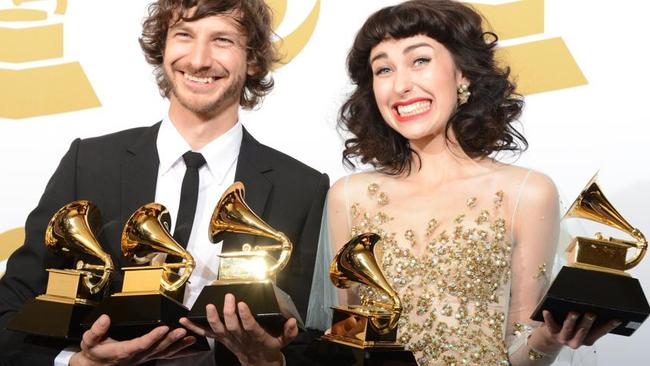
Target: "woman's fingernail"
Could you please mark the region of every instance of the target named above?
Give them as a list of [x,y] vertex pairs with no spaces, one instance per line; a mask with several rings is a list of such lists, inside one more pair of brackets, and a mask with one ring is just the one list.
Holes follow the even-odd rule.
[[622,321],[618,320],[614,320],[612,323],[612,328],[616,328],[622,324]]
[[588,313],[585,316],[586,320],[591,321],[595,320],[596,316],[594,314]]

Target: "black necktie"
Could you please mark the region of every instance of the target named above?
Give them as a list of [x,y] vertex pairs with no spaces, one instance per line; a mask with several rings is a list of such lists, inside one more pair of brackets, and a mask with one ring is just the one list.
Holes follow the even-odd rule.
[[199,170],[206,162],[202,154],[190,151],[182,155],[186,166],[186,171],[183,180],[181,190],[179,207],[174,235],[174,239],[186,249],[192,228],[198,199],[199,183]]

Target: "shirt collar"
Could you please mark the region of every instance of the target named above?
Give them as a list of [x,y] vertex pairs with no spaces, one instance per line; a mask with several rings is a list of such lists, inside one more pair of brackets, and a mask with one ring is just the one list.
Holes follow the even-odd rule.
[[[239,120],[233,127],[223,134],[206,145],[199,152],[204,156],[208,170],[218,182],[222,181],[237,159],[239,152],[243,135],[243,128]],[[167,115],[162,121],[157,138],[157,146],[159,158],[159,170],[162,175],[167,174],[176,164],[181,163],[182,155],[191,148],[172,123]]]

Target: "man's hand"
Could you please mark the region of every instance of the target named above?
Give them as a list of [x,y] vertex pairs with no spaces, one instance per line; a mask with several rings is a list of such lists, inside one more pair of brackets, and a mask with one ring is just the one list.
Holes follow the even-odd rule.
[[224,299],[223,313],[225,317],[222,322],[214,305],[210,304],[206,306],[206,313],[209,327],[202,327],[195,324],[186,318],[181,318],[180,323],[189,330],[199,335],[213,338],[233,352],[243,366],[253,365],[257,366],[266,365],[282,365],[284,359],[280,350],[298,335],[298,329],[296,321],[293,317],[285,322],[282,334],[276,337],[269,334],[255,319],[248,306],[243,302],[236,303],[235,297],[231,294],[227,294]]
[[182,351],[196,341],[195,337],[186,336],[187,331],[181,327],[170,332],[167,326],[158,327],[143,336],[126,341],[117,341],[106,336],[110,325],[110,319],[107,315],[103,315],[95,321],[90,329],[83,334],[81,344],[81,351],[73,355],[69,362],[71,366],[84,365],[130,365],[142,363],[154,359],[159,359],[183,357],[191,354]]

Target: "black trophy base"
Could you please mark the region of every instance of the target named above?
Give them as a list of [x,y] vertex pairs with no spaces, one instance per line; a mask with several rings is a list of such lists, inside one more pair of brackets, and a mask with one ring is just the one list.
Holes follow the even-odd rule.
[[80,340],[83,333],[80,323],[92,311],[92,306],[88,305],[63,303],[37,299],[30,299],[23,306],[15,316],[11,319],[7,325],[7,329],[26,333],[39,336],[75,340]]
[[327,341],[321,340],[316,340],[310,344],[305,353],[305,355],[313,361],[312,365],[325,366],[335,365],[340,366],[417,366],[417,363],[412,352],[403,349],[381,348],[367,348],[363,349]]
[[296,318],[299,327],[304,328],[302,320],[293,302],[288,294],[273,284],[274,283],[241,283],[213,285],[204,287],[187,317],[198,324],[207,324],[205,307],[209,304],[214,304],[221,319],[223,319],[223,304],[226,293],[233,294],[237,302],[242,301],[246,303],[255,317],[258,323],[274,336],[282,334],[284,323],[291,317]]
[[[89,329],[92,325],[103,313],[110,317],[111,324],[108,333],[109,337],[118,340],[129,340],[146,334],[160,326],[167,326],[171,329],[182,327],[179,322],[179,318],[187,316],[188,309],[177,301],[161,294],[153,294],[149,295],[111,296],[103,300],[85,319],[81,326],[85,329]],[[196,343],[189,348],[198,351],[210,349],[206,339],[188,332],[188,335],[194,335],[197,339]]]
[[582,314],[591,313],[597,317],[593,327],[596,327],[614,319],[622,320],[622,324],[610,332],[614,334],[629,336],[635,332],[650,314],[650,308],[638,280],[631,277],[565,266],[560,271],[547,292],[530,318],[539,321],[543,321],[542,310],[549,310],[557,323],[561,324],[570,311]]

